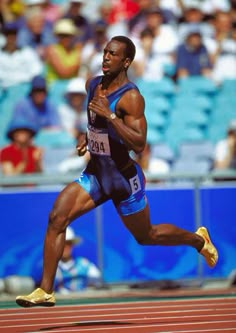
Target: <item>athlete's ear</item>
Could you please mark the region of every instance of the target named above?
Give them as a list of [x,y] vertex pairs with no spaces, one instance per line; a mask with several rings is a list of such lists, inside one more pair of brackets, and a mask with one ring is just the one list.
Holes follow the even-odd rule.
[[131,63],[131,62],[130,58],[125,58],[124,64],[124,68],[127,70]]

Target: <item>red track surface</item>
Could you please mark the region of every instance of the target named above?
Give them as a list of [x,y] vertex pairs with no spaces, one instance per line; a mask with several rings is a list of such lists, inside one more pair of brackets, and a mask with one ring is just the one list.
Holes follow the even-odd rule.
[[121,333],[125,332],[130,333],[176,333],[174,332],[183,333],[209,333],[236,333],[236,297],[230,297],[202,298],[198,297],[193,299],[143,301],[118,303],[112,303],[100,304],[56,306],[52,308],[42,308],[42,307],[23,309],[24,308],[4,309],[0,310],[0,333],[41,333],[45,332],[56,333],[72,332]]

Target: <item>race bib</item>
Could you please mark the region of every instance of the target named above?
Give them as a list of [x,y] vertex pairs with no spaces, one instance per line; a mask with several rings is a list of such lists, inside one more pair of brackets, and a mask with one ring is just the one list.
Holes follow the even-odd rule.
[[93,154],[100,155],[104,155],[109,156],[111,155],[109,141],[108,134],[106,130],[102,130],[102,129],[97,130],[94,128],[89,126],[87,134],[88,144],[89,151]]
[[138,176],[138,175],[135,176],[129,179],[130,184],[132,192],[132,194],[134,194],[141,190],[141,185],[140,180]]

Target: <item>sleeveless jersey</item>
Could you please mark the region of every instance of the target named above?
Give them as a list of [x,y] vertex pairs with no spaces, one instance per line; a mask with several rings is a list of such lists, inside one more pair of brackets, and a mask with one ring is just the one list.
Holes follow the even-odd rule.
[[[128,149],[117,135],[113,129],[111,124],[104,118],[97,115],[88,109],[88,136],[89,150],[92,155],[101,156],[110,156],[114,161],[118,168],[118,169],[122,169],[127,163],[130,158]],[[115,112],[117,102],[126,91],[133,89],[138,89],[136,85],[132,82],[128,82],[107,96],[109,102],[109,106],[112,112]],[[88,104],[93,97],[96,89],[97,85],[101,83],[102,76],[98,76],[91,80],[90,85],[88,91]],[[97,140],[100,138],[102,140]]]
[[[97,115],[87,108],[88,118],[88,127],[87,131],[88,149],[90,151],[91,157],[85,172],[95,175],[105,196],[112,198],[115,202],[120,201],[130,196],[131,192],[131,188],[127,179],[136,174],[136,169],[133,165],[126,170],[126,167],[131,160],[128,149],[116,134],[110,123],[103,117]],[[125,92],[131,89],[138,89],[136,85],[130,82],[128,82],[107,96],[109,102],[109,106],[113,113],[115,112],[115,108],[118,101]],[[97,86],[102,81],[102,76],[98,76],[91,80],[88,91],[88,106],[93,97]]]

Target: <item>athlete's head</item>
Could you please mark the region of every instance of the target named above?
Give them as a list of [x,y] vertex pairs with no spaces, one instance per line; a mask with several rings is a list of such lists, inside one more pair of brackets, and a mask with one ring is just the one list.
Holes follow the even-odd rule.
[[103,60],[103,66],[102,68],[104,75],[110,75],[115,76],[122,72],[126,72],[134,58],[135,54],[135,46],[133,42],[128,38],[124,36],[115,36],[108,42],[104,49]]
[[131,62],[134,60],[136,51],[136,48],[132,40],[125,36],[115,36],[110,40],[115,40],[121,43],[125,44],[125,57],[129,58]]

